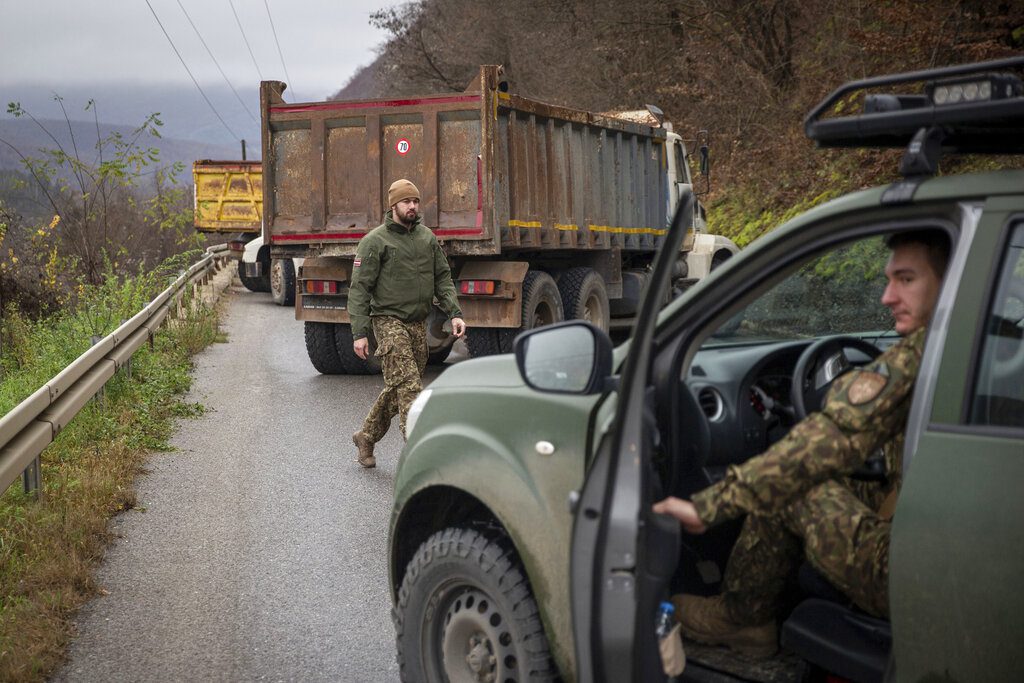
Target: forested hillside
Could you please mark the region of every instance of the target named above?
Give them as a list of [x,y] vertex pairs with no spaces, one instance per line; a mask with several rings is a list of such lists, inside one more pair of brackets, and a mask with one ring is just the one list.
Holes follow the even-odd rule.
[[896,153],[818,152],[802,133],[802,119],[812,106],[844,81],[878,74],[1016,55],[1024,48],[1024,3],[963,0],[852,2],[845,0],[631,0],[425,0],[375,14],[373,20],[392,34],[377,60],[337,93],[336,98],[462,91],[482,63],[503,64],[513,91],[544,101],[595,111],[638,108],[648,102],[661,107],[685,138],[705,127],[711,131],[714,174],[710,218],[711,228],[745,243],[776,224],[783,215],[852,188],[888,180],[896,173]]

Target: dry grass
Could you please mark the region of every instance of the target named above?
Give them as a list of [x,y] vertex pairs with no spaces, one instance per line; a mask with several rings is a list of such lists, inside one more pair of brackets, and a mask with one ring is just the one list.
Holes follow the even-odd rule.
[[0,681],[42,681],[61,664],[69,640],[73,635],[72,616],[77,609],[100,590],[92,575],[112,537],[106,525],[110,517],[137,504],[132,482],[149,451],[167,449],[175,417],[201,413],[201,406],[181,403],[179,396],[190,384],[191,355],[217,339],[217,314],[208,308],[193,310],[186,319],[164,327],[151,350],[145,347],[133,358],[133,376],[129,379],[122,373],[107,384],[104,402],[92,401],[43,453],[43,491],[38,500],[23,494],[18,483],[0,497]]

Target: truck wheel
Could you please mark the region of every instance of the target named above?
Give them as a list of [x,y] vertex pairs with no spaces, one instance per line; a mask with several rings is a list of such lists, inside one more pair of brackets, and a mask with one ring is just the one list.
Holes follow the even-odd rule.
[[271,280],[270,271],[272,266],[269,249],[265,246],[261,247],[257,258],[262,265],[261,269],[262,275],[257,278],[259,289],[255,291],[267,292],[271,292]]
[[471,327],[466,332],[466,346],[471,358],[507,353],[511,351],[511,342],[517,330]]
[[428,365],[438,365],[443,364],[450,354],[454,344],[440,347],[428,353]]
[[557,674],[532,592],[517,556],[505,544],[470,529],[448,528],[433,535],[423,543],[407,567],[393,615],[396,631],[397,655],[402,681],[555,681]]
[[238,276],[243,285],[249,290],[253,292],[260,292],[260,278],[252,278],[245,275],[243,271],[244,267],[244,263],[239,262]]
[[[336,350],[341,365],[345,374],[358,375],[381,374],[381,368],[380,363],[372,353],[366,361],[356,355],[353,349],[353,337],[350,324],[336,324],[334,330]],[[370,351],[376,350],[376,344],[371,332],[370,339]]]
[[335,344],[335,337],[333,328],[337,325],[332,323],[314,322],[306,321],[304,325],[305,338],[307,353],[313,365],[318,372],[329,375],[346,373],[341,363]]
[[519,332],[562,321],[564,317],[564,312],[561,296],[554,280],[550,275],[542,271],[530,271],[523,282],[522,323]]
[[287,306],[294,305],[295,297],[295,273],[294,262],[290,257],[283,259],[273,259],[270,271],[270,289],[273,301],[276,305]]
[[564,272],[558,282],[565,319],[580,319],[591,323],[605,332],[609,330],[610,309],[607,291],[603,278],[592,268],[584,267],[574,267]]

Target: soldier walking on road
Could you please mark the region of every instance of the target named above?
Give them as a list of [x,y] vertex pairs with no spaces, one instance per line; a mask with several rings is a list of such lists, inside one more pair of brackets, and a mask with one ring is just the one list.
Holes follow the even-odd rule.
[[[689,533],[702,533],[707,527],[746,514],[744,526],[727,563],[721,595],[706,597],[683,595],[673,597],[684,635],[699,642],[724,645],[753,656],[768,656],[777,649],[777,619],[786,582],[804,559],[864,611],[882,617],[888,617],[888,556],[892,511],[900,487],[903,437],[928,325],[938,296],[949,253],[949,238],[937,229],[894,234],[887,242],[892,251],[886,270],[888,284],[880,302],[892,311],[895,330],[904,338],[866,366],[843,375],[830,388],[821,411],[808,416],[763,454],[741,465],[729,467],[725,479],[693,496],[692,502],[671,497],[654,505],[654,511],[674,515]],[[888,472],[886,482],[854,481],[849,476],[881,447]]]
[[368,335],[371,327],[377,343],[376,355],[381,365],[385,386],[370,410],[361,429],[352,436],[358,451],[358,463],[367,468],[375,467],[374,446],[386,433],[395,414],[399,414],[399,425],[404,439],[409,407],[422,388],[421,379],[428,357],[425,321],[436,297],[441,309],[450,317],[454,337],[462,337],[466,330],[448,263],[433,232],[422,224],[419,214],[420,193],[412,182],[402,178],[391,185],[388,197],[389,210],[383,223],[363,237],[359,244],[353,265],[348,304],[356,355],[365,360],[369,353]]

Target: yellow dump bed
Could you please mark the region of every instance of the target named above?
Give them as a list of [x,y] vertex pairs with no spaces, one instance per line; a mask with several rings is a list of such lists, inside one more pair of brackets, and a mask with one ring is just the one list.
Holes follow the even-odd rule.
[[195,196],[194,227],[201,232],[260,233],[263,212],[262,171],[261,161],[224,161],[200,160],[193,163],[193,172]]

